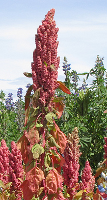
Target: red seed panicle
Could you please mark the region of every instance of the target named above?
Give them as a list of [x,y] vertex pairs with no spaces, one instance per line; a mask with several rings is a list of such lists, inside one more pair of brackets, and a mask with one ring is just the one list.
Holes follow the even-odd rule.
[[35,37],[36,47],[33,54],[32,70],[33,86],[35,92],[38,88],[42,88],[40,90],[40,95],[39,102],[43,104],[41,105],[47,105],[54,94],[55,92],[55,90],[58,86],[57,80],[58,74],[58,69],[60,60],[58,56],[57,58],[57,50],[58,44],[57,37],[58,37],[57,33],[59,29],[57,27],[56,29],[56,24],[54,20],[53,19],[55,13],[55,9],[51,9],[47,14],[42,22],[42,23],[37,30],[37,33]]
[[94,190],[95,180],[94,176],[92,176],[92,170],[90,166],[88,159],[85,164],[85,168],[83,170],[81,178],[82,180],[81,188],[82,190],[86,190],[86,193],[89,193],[93,191]]
[[65,165],[63,167],[63,171],[64,183],[67,187],[67,191],[70,195],[71,200],[75,194],[76,194],[78,181],[79,173],[79,166],[80,168],[79,162],[79,158],[81,154],[80,150],[79,149],[80,146],[79,143],[78,131],[77,127],[75,127],[71,135],[69,132],[67,139],[68,139],[64,153],[65,163]]
[[2,180],[4,184],[8,183],[9,179],[9,156],[10,152],[9,152],[8,148],[4,139],[1,140],[0,155],[0,180]]
[[9,181],[12,182],[11,189],[10,187],[11,194],[14,190],[15,192],[15,196],[16,196],[18,200],[21,200],[22,194],[20,186],[21,186],[21,180],[23,181],[24,172],[22,162],[22,156],[20,150],[18,150],[16,145],[14,141],[12,141],[11,144],[11,149],[12,149],[10,154],[9,155],[9,160],[10,164],[9,169]]

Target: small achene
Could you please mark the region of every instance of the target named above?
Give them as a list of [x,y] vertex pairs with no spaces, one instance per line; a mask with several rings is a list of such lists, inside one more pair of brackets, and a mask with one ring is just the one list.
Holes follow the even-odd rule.
[[[82,173],[81,180],[79,183],[79,158],[81,154],[79,149],[80,145],[79,144],[78,129],[75,127],[73,132],[67,136],[61,131],[55,121],[56,118],[60,118],[63,112],[64,108],[63,98],[55,96],[55,89],[60,88],[64,93],[70,94],[69,89],[61,81],[57,81],[59,64],[60,60],[57,56],[58,40],[57,42],[58,33],[58,29],[54,20],[55,9],[51,9],[47,14],[38,29],[35,38],[36,48],[33,53],[33,61],[31,65],[32,73],[25,72],[24,75],[33,79],[33,84],[29,87],[25,97],[25,129],[22,137],[18,141],[16,145],[13,141],[11,144],[11,153],[8,149],[4,140],[1,141],[0,154],[0,199],[7,200],[7,199],[11,200],[15,199],[20,200],[22,199],[27,200],[62,200],[66,199],[70,200],[77,199],[92,199],[97,200],[102,198],[101,196],[106,196],[106,189],[102,191],[105,193],[102,195],[100,188],[95,194],[94,192],[95,178],[92,174],[92,170],[88,161],[86,161],[85,167]],[[107,168],[105,167],[101,167],[100,172]],[[100,175],[98,171],[96,177]],[[102,181],[99,181],[101,186]],[[106,153],[106,146],[105,151]]]

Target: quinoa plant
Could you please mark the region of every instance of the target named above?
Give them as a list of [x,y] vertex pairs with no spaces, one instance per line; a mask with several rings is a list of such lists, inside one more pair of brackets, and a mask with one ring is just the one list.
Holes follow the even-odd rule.
[[[59,61],[59,57],[57,57],[57,49],[58,45],[57,38],[58,37],[57,33],[59,29],[56,28],[56,24],[53,19],[55,11],[53,8],[47,14],[38,29],[35,38],[36,44],[36,48],[33,54],[32,70],[32,74],[24,72],[25,76],[32,77],[33,81],[33,85],[29,87],[25,97],[25,130],[23,135],[17,143],[18,148],[21,150],[22,156],[25,166],[25,171],[26,173],[25,180],[22,184],[23,196],[25,200],[28,200],[32,198],[47,199],[51,198],[52,199],[64,199],[62,191],[63,191],[63,178],[60,172],[62,172],[56,168],[61,168],[63,164],[63,159],[62,155],[66,146],[67,140],[65,134],[61,132],[55,121],[56,116],[61,117],[64,105],[63,104],[63,98],[59,98],[55,97],[55,89],[59,87],[60,89],[64,90],[68,93],[71,93],[61,81],[57,81],[58,73]],[[31,95],[31,90],[35,91],[33,95]],[[57,159],[57,165],[55,164]]]
[[[78,132],[78,128],[73,125],[77,123],[77,121],[72,125],[73,129],[68,129],[71,133],[67,134],[67,136],[61,131],[57,123],[59,119],[66,120],[63,116],[64,106],[65,108],[64,101],[69,106],[68,98],[71,93],[70,89],[71,85],[69,81],[68,89],[65,84],[60,81],[57,81],[58,74],[59,60],[60,60],[57,54],[58,40],[57,42],[58,29],[54,20],[55,9],[51,9],[47,14],[38,29],[35,37],[36,47],[33,53],[33,61],[31,65],[32,73],[25,72],[24,75],[33,79],[33,85],[29,85],[28,89],[25,96],[25,114],[24,131],[22,136],[16,143],[12,140],[11,145],[11,150],[10,152],[4,140],[1,141],[0,154],[1,163],[0,164],[0,198],[7,200],[18,199],[31,200],[61,200],[92,199],[96,200],[100,199],[99,193],[94,193],[94,189],[95,177],[93,176],[89,161],[87,160],[81,177],[81,181],[79,181],[79,167],[80,169],[79,159],[81,154],[80,149]],[[71,75],[75,83],[75,92],[77,85],[77,74],[73,71]],[[79,93],[79,100],[83,101],[84,97],[86,99],[87,94],[86,91]],[[76,117],[81,116],[85,116],[88,112],[79,112],[77,107],[76,110]],[[60,90],[64,92],[64,96],[61,95],[57,96],[55,92],[56,89]],[[21,102],[22,89],[20,87],[18,91],[18,96]],[[69,70],[71,65],[67,65],[66,59],[63,68]],[[69,78],[69,74],[65,72],[67,82]],[[71,107],[73,108],[75,102],[71,103]],[[9,110],[12,109],[9,101]],[[83,89],[87,86],[84,84]],[[72,94],[72,98],[76,97]],[[20,111],[18,115],[20,119]],[[65,94],[65,93],[67,94],[67,99]],[[71,116],[71,110],[69,113]],[[3,97],[2,92],[1,95]]]

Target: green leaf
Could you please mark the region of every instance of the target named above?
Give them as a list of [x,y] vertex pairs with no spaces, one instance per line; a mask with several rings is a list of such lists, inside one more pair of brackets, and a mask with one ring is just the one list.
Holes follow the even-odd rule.
[[52,112],[51,112],[46,115],[45,116],[46,120],[51,123],[53,123],[53,118],[57,117],[55,116],[57,115]]
[[38,100],[40,96],[40,88],[39,88],[34,92],[33,99],[33,107],[36,108],[37,108],[38,104]]
[[49,168],[51,161],[51,159],[48,152],[45,157],[44,162],[46,167]]
[[89,76],[89,74],[88,72],[86,79],[87,80]]
[[33,154],[33,158],[35,159],[39,158],[39,157],[43,152],[44,154],[44,148],[39,144],[35,144],[32,148],[31,150]]
[[47,64],[45,60],[44,63],[46,66],[47,68]]
[[4,183],[0,180],[0,187],[4,189],[5,187]]
[[32,76],[32,74],[27,72],[22,73],[27,77],[31,78]]
[[54,138],[51,134],[48,134],[48,139],[50,147],[51,146],[56,146],[57,148],[61,148],[56,142]]
[[54,169],[52,168],[54,167],[48,167],[44,170],[47,172]]
[[31,200],[39,200],[39,197],[37,198],[36,199],[35,194]]
[[33,98],[37,98],[35,99],[39,98],[40,92],[40,88],[38,88],[35,92],[33,96]]
[[94,153],[90,153],[90,156],[94,156]]
[[[45,187],[40,187],[39,190],[39,197],[42,192],[43,192],[44,188]],[[37,199],[37,198],[36,197],[36,199]]]
[[88,143],[92,142],[91,141],[91,138],[86,137],[82,137],[81,140],[82,141]]
[[39,127],[43,127],[43,124],[40,124],[36,123],[36,127],[39,128]]
[[16,199],[15,193],[14,192],[10,195],[10,199],[12,200]]
[[30,117],[29,121],[27,122],[26,127],[32,127],[33,123],[34,121],[35,123],[35,117]]
[[38,107],[34,109],[33,114],[32,112],[31,117],[33,117],[37,114],[39,107],[38,105]]
[[83,72],[85,73],[79,73],[76,75],[86,75],[90,73],[87,72]]
[[65,97],[55,97],[53,100],[53,102],[59,102],[65,99],[63,98]]
[[70,197],[71,196],[67,193],[67,189],[65,184],[63,188],[64,196],[66,198]]

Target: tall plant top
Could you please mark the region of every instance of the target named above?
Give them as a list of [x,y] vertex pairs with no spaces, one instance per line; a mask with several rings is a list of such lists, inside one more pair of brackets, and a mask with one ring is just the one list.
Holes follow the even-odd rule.
[[[64,106],[63,101],[63,97],[55,97],[55,89],[59,87],[59,88],[70,95],[70,91],[61,81],[57,81],[58,73],[59,61],[59,57],[57,57],[57,49],[58,45],[57,38],[58,37],[57,33],[59,29],[56,28],[56,24],[53,19],[55,11],[53,8],[47,14],[41,24],[37,30],[36,39],[35,37],[36,44],[36,48],[33,54],[32,70],[32,74],[25,72],[24,74],[29,77],[32,77],[33,81],[33,85],[28,88],[25,98],[25,130],[23,136],[19,140],[17,144],[18,148],[21,150],[22,156],[25,166],[25,171],[26,173],[25,180],[22,184],[23,195],[25,200],[29,200],[34,196],[40,199],[47,199],[56,197],[58,199],[64,198],[62,193],[63,187],[62,188],[63,178],[61,174],[61,169],[64,163],[64,159],[61,154],[63,154],[67,143],[67,139],[64,133],[60,130],[55,121],[56,117],[60,118],[63,112]],[[32,89],[33,91],[33,95],[31,95]],[[27,189],[28,193],[25,193]],[[31,180],[34,179],[34,182]]]
[[34,91],[35,91],[40,88],[40,96],[39,100],[43,105],[47,105],[52,97],[54,96],[55,90],[58,86],[57,82],[59,62],[60,60],[58,56],[57,58],[57,50],[58,44],[57,37],[58,37],[57,33],[59,29],[57,27],[56,29],[56,24],[54,20],[53,19],[55,11],[55,9],[51,9],[47,14],[42,22],[42,23],[37,30],[37,33],[35,37],[36,47],[35,52],[34,50],[33,56],[32,71],[33,85]]

